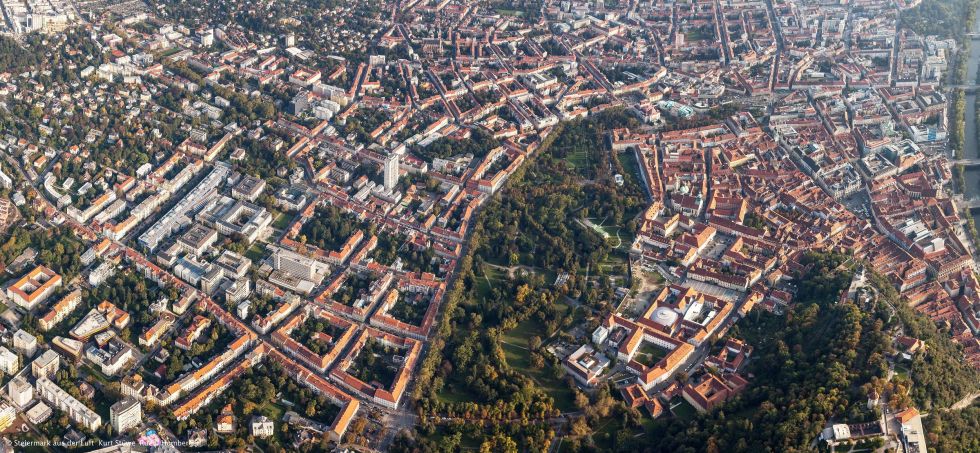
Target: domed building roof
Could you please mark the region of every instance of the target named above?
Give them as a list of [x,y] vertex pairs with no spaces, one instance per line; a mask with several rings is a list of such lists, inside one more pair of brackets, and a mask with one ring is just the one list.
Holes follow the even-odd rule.
[[679,316],[676,311],[668,307],[659,307],[652,313],[651,320],[656,323],[666,327],[671,326],[675,324]]

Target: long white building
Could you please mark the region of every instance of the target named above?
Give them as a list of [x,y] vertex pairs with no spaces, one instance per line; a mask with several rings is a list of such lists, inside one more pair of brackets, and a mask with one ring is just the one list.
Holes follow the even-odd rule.
[[36,389],[41,398],[56,407],[67,413],[72,421],[77,424],[88,428],[94,431],[100,427],[102,423],[101,417],[96,413],[55,384],[46,377],[42,377],[36,380]]

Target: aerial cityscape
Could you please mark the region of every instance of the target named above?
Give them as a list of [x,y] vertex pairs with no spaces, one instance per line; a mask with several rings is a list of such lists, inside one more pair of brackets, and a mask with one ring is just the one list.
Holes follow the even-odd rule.
[[980,0],[179,0],[0,0],[0,452],[436,452],[980,452],[980,237],[972,213],[980,213]]

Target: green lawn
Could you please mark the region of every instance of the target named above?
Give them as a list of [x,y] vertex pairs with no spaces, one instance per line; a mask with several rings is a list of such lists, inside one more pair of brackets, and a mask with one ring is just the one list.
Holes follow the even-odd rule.
[[[622,430],[624,426],[621,419],[610,417],[599,424],[593,432],[591,436],[593,441],[599,451],[611,451],[616,448],[615,441],[616,433]],[[631,432],[633,436],[641,436],[652,432],[654,425],[654,421],[644,409],[641,409],[642,416],[640,426],[633,428]]]
[[[593,225],[593,230],[605,236],[607,242],[620,250],[628,251],[631,247],[636,234],[629,230],[622,225],[615,225],[610,223],[606,223],[606,219],[602,218],[589,218]],[[611,253],[608,258],[603,264],[611,262],[618,264],[626,262],[626,258],[625,254],[621,254]]]
[[272,224],[272,227],[281,230],[287,228],[294,217],[290,214],[286,213],[282,213],[278,215],[278,216]]
[[666,281],[661,274],[657,272],[651,271],[643,271],[644,276],[651,280],[656,284],[662,284]]
[[600,265],[607,266],[612,266],[623,265],[628,263],[628,258],[626,254],[613,252],[609,253],[605,260],[600,263]]
[[265,256],[266,249],[259,243],[257,242],[251,245],[246,251],[244,255],[248,258],[253,261],[254,264],[258,264]]
[[635,354],[634,359],[638,362],[647,366],[653,366],[663,358],[667,354],[667,350],[666,350],[648,342],[644,342],[641,346],[638,352]]
[[476,395],[469,395],[467,392],[449,388],[449,383],[437,392],[437,397],[444,402],[449,403],[462,403],[476,401]]
[[485,265],[477,272],[476,287],[476,291],[479,297],[484,298],[489,297],[490,293],[490,290],[495,283],[507,278],[504,270],[489,265]]
[[713,40],[715,37],[714,33],[704,30],[694,29],[696,30],[692,30],[684,32],[685,37],[685,41],[689,43],[699,41],[709,40]]
[[577,149],[574,151],[567,154],[566,161],[570,166],[578,170],[582,170],[589,167],[591,162],[591,157],[589,151],[584,149]]
[[95,368],[89,365],[83,365],[84,371],[93,378],[98,381],[105,386],[110,386],[110,378],[101,372],[101,370]]
[[[520,372],[530,377],[550,396],[555,400],[555,406],[563,412],[576,411],[574,404],[574,393],[564,380],[555,378],[551,372],[546,368],[539,370],[532,369],[530,357],[531,353],[527,348],[529,338],[536,335],[544,340],[548,336],[544,326],[533,319],[529,319],[522,322],[515,328],[501,334],[502,346],[508,365]],[[571,308],[561,303],[561,308],[566,311]]]
[[95,412],[105,419],[109,419],[111,414],[110,413],[110,409],[111,403],[115,403],[109,399],[105,394],[98,390],[97,389],[95,395],[91,402],[91,406],[93,406]]
[[645,432],[648,433],[652,432],[656,427],[656,422],[651,416],[648,411],[644,410],[640,412],[642,412],[643,416],[641,423]]
[[[515,328],[503,333],[501,338],[505,342],[520,346],[521,347],[526,347],[530,337],[536,335],[540,337],[544,340],[547,336],[547,332],[545,332],[545,327],[539,324],[536,320],[530,318],[518,324]],[[563,306],[564,310],[568,310],[568,306]]]
[[[457,446],[459,450],[478,450],[484,439],[472,435],[465,430],[464,429]],[[437,443],[441,442],[445,438],[453,435],[453,432],[448,427],[442,426],[437,426],[433,433],[429,436],[427,438]]]
[[[529,318],[518,324],[515,328],[503,333],[501,337],[503,341],[524,347],[527,346],[528,339],[532,336],[537,335],[545,340],[548,334],[545,331],[545,327],[532,318]],[[559,302],[558,307],[563,314],[572,308],[564,303]]]
[[908,379],[910,371],[908,367],[901,363],[895,363],[894,370],[897,375],[902,377]]
[[599,227],[608,237],[612,241],[616,242],[616,237],[621,228],[615,225],[604,225]]
[[506,359],[509,366],[526,374],[529,374],[530,370],[530,364],[529,353],[524,346],[520,346],[510,342],[502,343],[502,349],[504,350]]
[[643,187],[642,176],[640,165],[635,153],[631,150],[619,153],[617,157],[626,172],[624,178],[639,187]]
[[498,281],[507,278],[506,271],[502,269],[492,266],[484,266],[483,273],[492,281]]
[[[110,414],[109,408],[114,401],[112,401],[95,385],[95,397],[90,401],[86,401],[87,405],[92,408],[101,416],[107,419],[109,418]],[[92,380],[98,381],[103,386],[108,386],[110,380],[100,371],[88,365],[81,365],[84,372],[91,376]]]
[[282,417],[286,410],[284,407],[272,401],[267,401],[262,405],[260,407],[260,411],[270,419],[277,421],[282,420]]
[[621,428],[622,424],[620,420],[610,417],[597,427],[593,432],[591,436],[599,451],[610,451],[615,447],[614,442],[615,433]]
[[[548,335],[545,326],[531,318],[520,323],[514,328],[501,334],[502,348],[509,366],[535,380],[541,389],[555,400],[555,406],[563,411],[574,411],[574,393],[563,379],[555,378],[548,369],[536,370],[531,368],[530,352],[527,348],[529,338],[536,335],[546,340]],[[475,290],[480,297],[487,297],[493,285],[507,279],[506,270],[485,264],[477,270]],[[474,401],[475,397],[466,393],[450,389],[446,386],[438,394],[438,399],[447,402],[463,402]],[[556,277],[555,271],[534,270],[543,274],[546,282],[552,282]],[[565,311],[570,310],[570,306],[561,303],[560,308]]]
[[160,53],[159,57],[160,59],[168,57],[177,53],[183,50],[179,47],[174,47],[169,49],[168,49]]
[[514,10],[515,9],[495,8],[497,13],[503,16],[509,16],[522,17],[526,14],[524,11]]
[[[617,284],[624,286],[629,286],[625,284],[629,273],[628,265],[628,261],[626,253],[620,250],[613,250],[604,261],[600,262],[599,265],[602,269],[608,275],[617,279]],[[593,274],[596,272],[593,269]]]
[[530,367],[530,351],[504,342],[502,346],[509,366],[532,378],[543,391],[554,399],[555,407],[564,412],[571,412],[577,409],[574,404],[574,393],[564,380],[555,378],[547,369],[535,370]]
[[[692,405],[682,398],[676,397],[670,402],[670,406],[673,407],[672,412],[676,417],[683,419],[691,419],[697,415],[697,410]],[[673,406],[679,404],[675,407]]]

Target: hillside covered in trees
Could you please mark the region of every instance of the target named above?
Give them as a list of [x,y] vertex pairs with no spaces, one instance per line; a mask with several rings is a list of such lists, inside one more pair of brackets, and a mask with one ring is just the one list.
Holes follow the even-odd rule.
[[865,397],[860,387],[875,378],[884,378],[887,368],[883,356],[889,347],[881,306],[860,307],[854,304],[835,304],[837,297],[850,281],[850,271],[836,270],[844,258],[837,256],[810,257],[814,268],[802,279],[796,305],[783,316],[756,311],[733,328],[732,335],[747,339],[756,348],[749,373],[755,376],[748,390],[718,410],[689,421],[670,419],[664,423],[657,442],[648,446],[656,451],[690,452],[699,451],[732,451],[775,452],[806,451],[829,419],[836,417],[868,419],[874,416],[863,411]]
[[947,411],[937,411],[931,414],[924,420],[928,445],[930,449],[938,453],[980,452],[980,436],[976,433],[980,432],[980,405],[975,404],[961,410]]
[[[698,416],[692,420],[668,419],[660,423],[653,439],[646,447],[654,451],[673,452],[781,452],[810,451],[820,432],[829,421],[855,423],[875,420],[881,413],[866,409],[867,396],[871,390],[893,395],[889,402],[895,409],[911,405],[923,410],[948,405],[977,388],[976,372],[963,362],[961,353],[946,333],[939,330],[927,318],[915,313],[901,302],[891,285],[882,277],[873,273],[869,281],[880,296],[863,306],[853,302],[838,303],[838,297],[847,286],[852,274],[842,254],[814,255],[807,256],[810,271],[799,280],[799,292],[794,306],[783,315],[755,311],[736,325],[730,335],[745,339],[756,347],[749,372],[755,376],[748,390],[716,411]],[[924,340],[928,345],[928,353],[919,355],[913,360],[908,379],[896,374],[889,382],[887,356],[895,352],[891,341],[893,333],[902,333]]]

